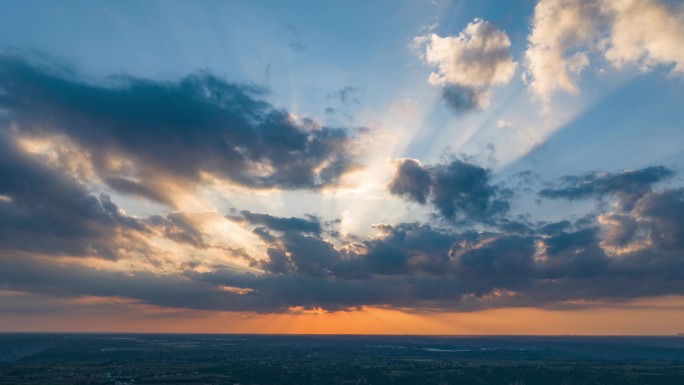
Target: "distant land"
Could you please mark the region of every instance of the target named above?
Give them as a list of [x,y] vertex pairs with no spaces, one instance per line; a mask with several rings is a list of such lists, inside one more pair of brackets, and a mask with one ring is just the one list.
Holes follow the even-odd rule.
[[0,384],[232,384],[489,384],[503,385],[566,384],[570,385],[595,384],[636,385],[684,383],[684,340],[675,336],[600,337],[594,336],[465,336],[355,335],[256,335],[178,334],[0,333]]

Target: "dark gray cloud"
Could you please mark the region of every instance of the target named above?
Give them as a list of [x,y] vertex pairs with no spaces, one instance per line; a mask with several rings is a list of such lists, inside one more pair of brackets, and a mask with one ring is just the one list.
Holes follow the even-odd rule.
[[684,250],[684,190],[679,189],[656,192],[651,192],[646,195],[636,203],[634,210],[635,215],[639,218],[641,223],[647,228],[650,239],[656,247],[671,250]]
[[286,232],[298,232],[320,234],[323,228],[322,224],[318,218],[314,216],[310,216],[306,219],[293,217],[287,218],[277,217],[267,214],[255,213],[245,210],[239,212],[235,212],[227,217],[230,219],[247,222],[253,225],[264,226],[271,230]]
[[204,172],[253,188],[313,189],[336,184],[344,173],[358,166],[354,158],[355,149],[352,131],[340,128],[322,127],[310,120],[293,118],[287,111],[275,108],[263,99],[264,91],[256,87],[230,83],[206,72],[190,75],[179,81],[164,82],[122,77],[111,80],[109,85],[87,83],[55,69],[33,65],[20,58],[5,55],[0,57],[0,103],[6,123],[15,124],[23,135],[62,135],[87,154],[100,177],[116,190],[166,203],[172,200],[162,182],[172,180],[187,183],[202,183]]
[[610,225],[610,229],[605,233],[603,239],[606,244],[618,247],[622,247],[626,246],[636,238],[639,225],[637,219],[634,217],[629,215],[617,213],[611,213],[602,215],[600,220]]
[[492,216],[506,212],[509,208],[508,203],[502,196],[500,188],[490,183],[491,175],[489,171],[479,166],[455,159],[450,164],[436,166],[432,168],[433,181],[431,189],[433,203],[446,218],[453,219],[459,213],[470,219],[484,220]]
[[193,281],[177,275],[158,275],[147,272],[124,273],[98,270],[79,265],[50,262],[38,263],[29,259],[6,257],[0,260],[0,280],[5,288],[60,297],[97,296],[129,298],[139,302],[162,306],[201,309],[214,309],[227,308],[237,295],[226,291],[217,286],[213,286],[197,281]]
[[442,98],[448,107],[453,111],[457,113],[469,112],[480,108],[481,101],[477,90],[473,88],[454,85],[447,85],[442,88],[441,93]]
[[414,159],[407,158],[398,161],[395,174],[392,180],[388,186],[390,192],[395,195],[402,196],[410,200],[417,202],[424,205],[430,192],[431,180],[431,176],[429,171],[420,164],[420,162]]
[[611,261],[600,246],[600,240],[599,229],[595,227],[589,227],[560,232],[553,236],[541,239],[544,246],[544,259],[540,266],[540,277],[551,279],[585,279],[598,276],[610,275],[609,266]]
[[460,234],[456,237],[452,234],[441,232],[429,226],[416,223],[405,223],[396,225],[380,225],[376,226],[382,233],[380,237],[363,242],[366,252],[363,256],[363,262],[369,274],[390,275],[404,275],[422,272],[436,275],[447,274],[453,270],[452,257],[454,248],[458,248],[457,242],[468,238],[468,234]]
[[116,191],[131,195],[144,198],[169,205],[173,204],[170,197],[165,190],[151,184],[140,183],[126,178],[109,176],[110,177],[105,177],[105,183]]
[[485,168],[457,159],[445,164],[428,165],[424,166],[414,159],[399,159],[397,163],[395,174],[388,187],[391,193],[422,204],[429,198],[430,202],[442,216],[450,220],[464,219],[474,221],[489,221],[494,217],[505,213],[509,210],[508,196],[509,192],[491,182],[491,172]]
[[556,235],[568,229],[572,226],[571,222],[567,220],[562,220],[562,221],[550,223],[546,223],[542,224],[542,226],[538,231],[543,235]]
[[469,280],[487,280],[504,287],[517,284],[519,280],[532,279],[535,275],[533,257],[536,251],[533,237],[527,237],[505,235],[501,236],[495,236],[473,246],[464,248],[461,252],[456,253],[458,264],[458,271],[460,275]]
[[557,187],[543,189],[538,193],[543,198],[576,200],[590,198],[600,198],[606,195],[612,194],[617,196],[627,209],[631,208],[635,201],[651,190],[653,185],[674,176],[673,171],[663,166],[652,166],[637,170],[628,170],[616,173],[592,173],[579,176],[567,176],[562,178]]
[[240,211],[226,217],[231,220],[248,224],[254,227],[253,232],[263,240],[268,246],[267,250],[268,260],[252,260],[251,265],[275,274],[281,274],[296,273],[313,276],[328,276],[332,274],[332,270],[341,259],[341,253],[329,242],[323,239],[324,224],[316,217],[310,215],[307,219],[293,217],[287,218],[277,217],[267,214],[254,213],[249,211]]

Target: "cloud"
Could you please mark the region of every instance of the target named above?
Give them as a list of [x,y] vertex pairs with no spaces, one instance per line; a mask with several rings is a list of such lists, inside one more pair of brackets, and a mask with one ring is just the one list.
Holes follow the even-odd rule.
[[106,194],[93,195],[74,179],[59,171],[54,170],[19,148],[15,140],[5,131],[0,128],[0,196],[4,197],[0,202],[0,256],[10,253],[39,253],[44,255],[93,256],[116,260],[126,253],[147,252],[147,247],[141,238],[148,230],[143,222],[124,215]]
[[671,72],[679,76],[684,76],[684,4],[669,3],[658,0],[621,0],[617,1],[603,1],[613,19],[611,29],[609,47],[605,52],[605,56],[612,64],[618,68],[628,64],[638,64],[643,71],[649,71],[655,66],[661,65],[672,66]]
[[[365,242],[350,256],[344,253],[343,248],[320,240],[314,236],[286,235],[288,244],[279,255],[288,260],[289,270],[259,273],[240,273],[220,266],[208,271],[187,270],[176,274],[153,274],[142,271],[126,273],[98,270],[76,265],[5,257],[0,263],[0,280],[4,288],[58,297],[97,296],[127,298],[135,302],[165,307],[237,311],[286,312],[293,308],[320,308],[330,311],[353,309],[365,306],[389,306],[403,308],[464,311],[495,307],[526,306],[567,308],[657,295],[683,294],[684,264],[679,256],[681,245],[676,249],[653,249],[628,253],[612,259],[600,246],[600,231],[597,227],[569,228],[552,235],[517,236],[500,233],[456,233],[419,224],[384,226],[382,236]],[[366,274],[349,274],[355,269]],[[224,290],[225,286],[240,290]]]
[[354,95],[361,91],[361,88],[350,86],[346,86],[333,93],[326,95],[330,98],[334,98],[338,99],[342,104],[346,106],[357,105],[361,104],[360,100]]
[[607,230],[604,235],[602,246],[624,247],[634,240],[637,234],[638,224],[637,220],[631,216],[617,213],[609,213],[601,215],[597,218],[600,224],[604,225]]
[[442,98],[448,107],[457,112],[464,112],[487,106],[489,103],[489,94],[485,93],[479,92],[473,88],[448,84],[442,88]]
[[394,195],[406,197],[408,199],[424,205],[430,192],[431,178],[430,172],[417,160],[409,158],[404,158],[396,160],[396,169],[394,177],[388,186],[389,191]]
[[540,0],[535,7],[531,32],[528,38],[528,47],[525,53],[526,75],[530,91],[547,105],[554,92],[562,91],[575,95],[580,91],[574,77],[590,65],[590,56],[597,54],[618,68],[628,65],[636,65],[646,72],[657,66],[672,66],[671,74],[684,75],[684,7],[655,0]]
[[341,259],[342,254],[328,241],[322,238],[324,226],[317,217],[310,216],[306,219],[293,217],[287,218],[277,217],[267,214],[255,213],[248,211],[242,211],[226,217],[230,220],[240,222],[254,226],[253,232],[266,243],[268,260],[251,260],[252,266],[277,274],[285,274],[294,273],[313,276],[326,276],[331,274],[334,267]]
[[646,225],[650,239],[656,247],[671,250],[680,250],[684,249],[684,190],[680,189],[648,193],[635,204],[634,212],[640,221]]
[[[330,311],[346,310],[367,306],[389,306],[399,308],[465,311],[496,307],[525,306],[569,308],[659,295],[684,294],[684,261],[680,258],[684,245],[684,190],[648,191],[638,199],[633,208],[620,214],[598,213],[595,221],[543,223],[529,227],[524,235],[499,230],[485,231],[465,231],[417,223],[376,225],[379,235],[365,239],[340,237],[315,218],[284,218],[244,211],[228,218],[252,226],[268,235],[261,238],[268,251],[265,258],[252,260],[261,273],[239,272],[221,265],[196,270],[191,267],[167,275],[138,270],[125,273],[92,268],[84,265],[22,257],[4,251],[0,264],[0,285],[6,289],[56,297],[95,296],[126,298],[133,302],[175,308],[269,312],[286,312],[294,308],[320,308]],[[644,237],[651,243],[647,248],[629,247]]]
[[654,185],[674,176],[674,172],[662,166],[653,166],[637,170],[629,170],[619,173],[597,173],[563,178],[565,187],[557,189],[545,189],[540,192],[540,196],[548,198],[580,199],[592,197],[601,199],[605,196],[611,196],[616,204],[609,207],[614,211],[598,213],[596,219],[601,228],[599,246],[609,255],[639,255],[665,253],[684,248],[684,244],[681,240],[684,235],[684,223],[681,216],[684,212],[684,193],[681,189],[653,190]]
[[159,261],[168,258],[167,249],[158,245],[160,239],[171,248],[186,245],[205,253],[212,248],[225,254],[240,256],[239,250],[207,242],[207,235],[198,224],[199,213],[173,212],[143,218],[127,215],[106,193],[97,193],[97,189],[81,182],[57,164],[46,163],[34,154],[23,149],[12,135],[0,128],[0,259],[13,255],[58,259],[76,257],[91,260],[101,259],[122,263],[159,265]]
[[393,275],[403,275],[423,272],[435,275],[447,274],[453,270],[449,256],[456,243],[461,237],[456,238],[435,229],[430,226],[416,223],[403,223],[396,225],[381,225],[376,227],[381,231],[381,236],[364,242],[363,264],[370,274]]
[[443,87],[442,95],[448,106],[458,112],[488,107],[492,87],[500,85],[505,85],[511,80],[517,66],[509,52],[511,44],[510,40],[505,32],[500,30],[492,23],[479,19],[475,19],[457,36],[441,37],[435,34],[418,37],[414,39],[414,44],[419,47],[425,46],[425,59],[426,63],[437,67],[437,71],[432,73],[428,80],[430,84]]
[[511,122],[503,119],[499,119],[497,122],[497,127],[503,129],[509,129],[514,127],[515,125]]
[[238,294],[225,291],[219,287],[196,281],[189,280],[177,275],[159,275],[143,271],[136,271],[127,273],[93,269],[82,265],[53,262],[39,263],[35,260],[15,258],[7,256],[0,261],[0,280],[5,287],[10,287],[26,292],[49,295],[59,298],[68,297],[94,296],[127,298],[139,303],[153,304],[157,306],[198,309],[212,309],[227,308]]
[[638,198],[649,192],[654,184],[661,182],[673,176],[675,172],[663,166],[653,166],[637,170],[628,170],[616,173],[592,173],[579,176],[567,176],[561,179],[560,186],[553,188],[547,188],[540,191],[539,195],[544,198],[576,200],[590,198],[601,198],[606,195],[616,195],[621,203],[627,208],[631,208]]
[[109,177],[105,177],[104,182],[110,187],[116,191],[134,196],[144,198],[169,205],[173,205],[172,197],[160,186],[154,186],[156,185],[142,183],[122,177],[110,176]]
[[579,92],[570,75],[579,73],[589,64],[588,53],[589,46],[597,39],[598,18],[600,9],[597,1],[563,0],[540,0],[535,7],[531,33],[528,38],[529,44],[525,55],[527,67],[527,73],[530,77],[529,87],[532,92],[546,102],[555,91],[560,90],[573,94]]
[[173,187],[202,184],[213,177],[251,188],[316,189],[337,184],[341,176],[360,165],[354,160],[357,149],[352,130],[325,127],[305,118],[297,118],[263,100],[264,91],[256,87],[230,83],[206,72],[190,75],[179,81],[164,82],[122,77],[112,80],[109,85],[87,83],[51,67],[33,65],[20,58],[5,55],[0,58],[0,106],[4,111],[4,120],[18,129],[18,135],[29,137],[63,137],[87,156],[98,176],[113,189],[164,203],[173,202]]
[[184,243],[202,249],[207,248],[202,231],[198,227],[190,214],[181,212],[175,212],[162,215],[155,215],[147,218],[145,222],[151,227],[159,231],[161,236],[179,243]]
[[456,159],[447,164],[440,164],[424,166],[414,159],[404,158],[396,161],[396,170],[392,180],[388,186],[390,193],[424,205],[428,199],[444,218],[451,220],[461,219],[485,222],[500,214],[504,214],[509,208],[506,196],[508,191],[492,184],[490,171],[479,166]]
[[268,214],[255,213],[245,210],[227,217],[232,220],[241,220],[249,223],[253,225],[264,226],[271,230],[283,232],[300,232],[318,234],[322,233],[322,225],[317,217],[311,216],[307,219],[293,217],[287,218],[276,217]]

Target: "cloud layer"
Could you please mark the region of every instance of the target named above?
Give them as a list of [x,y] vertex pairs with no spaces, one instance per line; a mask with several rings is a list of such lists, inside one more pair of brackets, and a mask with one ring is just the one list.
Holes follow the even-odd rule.
[[[98,82],[86,81],[71,72],[5,55],[0,58],[0,289],[56,298],[104,297],[123,298],[132,303],[174,308],[287,313],[296,309],[350,310],[366,306],[445,311],[517,306],[574,308],[661,295],[684,295],[684,189],[664,187],[676,173],[665,166],[564,176],[537,192],[538,200],[594,200],[596,205],[587,216],[544,221],[512,214],[514,193],[498,182],[493,171],[461,158],[428,165],[410,157],[394,160],[394,173],[385,193],[434,210],[434,215],[423,221],[374,224],[372,233],[363,235],[342,233],[339,219],[315,215],[281,216],[242,207],[208,213],[181,211],[177,193],[227,183],[252,192],[259,190],[320,190],[333,187],[348,173],[359,167],[359,130],[327,127],[272,105],[264,88],[232,83],[204,71],[172,82],[123,77]],[[681,25],[676,12],[664,12],[669,6],[654,1],[609,3],[542,0],[537,6],[526,58],[533,92],[545,99],[558,90],[577,92],[573,75],[587,67],[592,53],[599,52],[614,66],[636,63],[647,69],[657,65],[670,65],[672,74],[682,72],[678,48]],[[436,67],[428,82],[441,88],[446,104],[459,112],[487,106],[492,88],[509,83],[516,70],[507,33],[478,18],[456,37],[426,36],[415,41],[425,47],[425,62]],[[170,211],[138,216],[120,210],[112,189],[125,198],[140,197],[165,204]],[[352,94],[358,89],[345,87],[335,94],[343,105],[360,104]],[[646,26],[625,30],[639,12],[649,21]],[[235,233],[250,239],[251,244],[226,240]],[[668,33],[664,35],[648,26],[659,22]],[[210,217],[216,227],[208,232],[204,217]]]
[[[173,274],[154,274],[143,271],[125,273],[94,269],[57,261],[42,261],[14,256],[6,250],[1,261],[0,280],[4,288],[54,296],[113,296],[158,306],[199,309],[276,312],[304,309],[348,310],[364,306],[390,306],[398,308],[442,310],[473,310],[496,307],[521,306],[572,308],[624,301],[635,298],[684,293],[684,263],[680,257],[684,247],[684,189],[656,190],[645,188],[631,208],[624,204],[616,211],[597,210],[594,219],[573,222],[531,223],[514,231],[493,228],[489,231],[458,230],[417,223],[376,226],[378,236],[364,239],[341,238],[334,230],[334,224],[326,224],[315,218],[282,218],[245,211],[233,213],[227,218],[253,230],[268,248],[266,258],[252,258],[250,263],[262,273],[239,272],[218,264],[207,272],[188,268]],[[604,193],[619,200],[626,196],[615,188]]]
[[[406,309],[471,310],[495,307],[526,306],[571,308],[659,295],[684,294],[684,263],[680,257],[684,247],[684,190],[658,188],[675,173],[662,165],[619,172],[566,176],[539,192],[540,199],[600,199],[592,215],[577,221],[533,222],[509,217],[510,192],[492,182],[494,177],[490,171],[457,158],[445,164],[424,165],[413,159],[396,160],[396,172],[388,188],[391,193],[420,204],[430,204],[447,222],[376,224],[376,236],[342,235],[337,229],[338,221],[325,221],[318,217],[282,217],[236,209],[217,219],[243,227],[259,240],[264,253],[250,253],[231,244],[213,245],[192,213],[174,212],[142,218],[128,216],[106,195],[96,195],[59,163],[50,163],[20,144],[21,128],[3,129],[0,151],[0,285],[3,289],[56,298],[111,297],[160,307],[263,312],[286,312],[298,309],[348,310],[366,306],[387,306]],[[247,269],[209,260],[175,265],[173,269],[163,268],[167,253],[159,248],[160,240],[204,254],[217,249],[247,263]],[[144,258],[148,263],[125,269],[110,269],[78,261],[86,259],[129,263]]]

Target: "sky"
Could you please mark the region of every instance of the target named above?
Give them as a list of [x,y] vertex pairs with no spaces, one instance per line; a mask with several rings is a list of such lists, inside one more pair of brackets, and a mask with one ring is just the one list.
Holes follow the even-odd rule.
[[684,2],[663,0],[377,1],[194,1],[0,1],[0,331],[247,333],[467,334],[674,334],[684,332],[684,71]]

